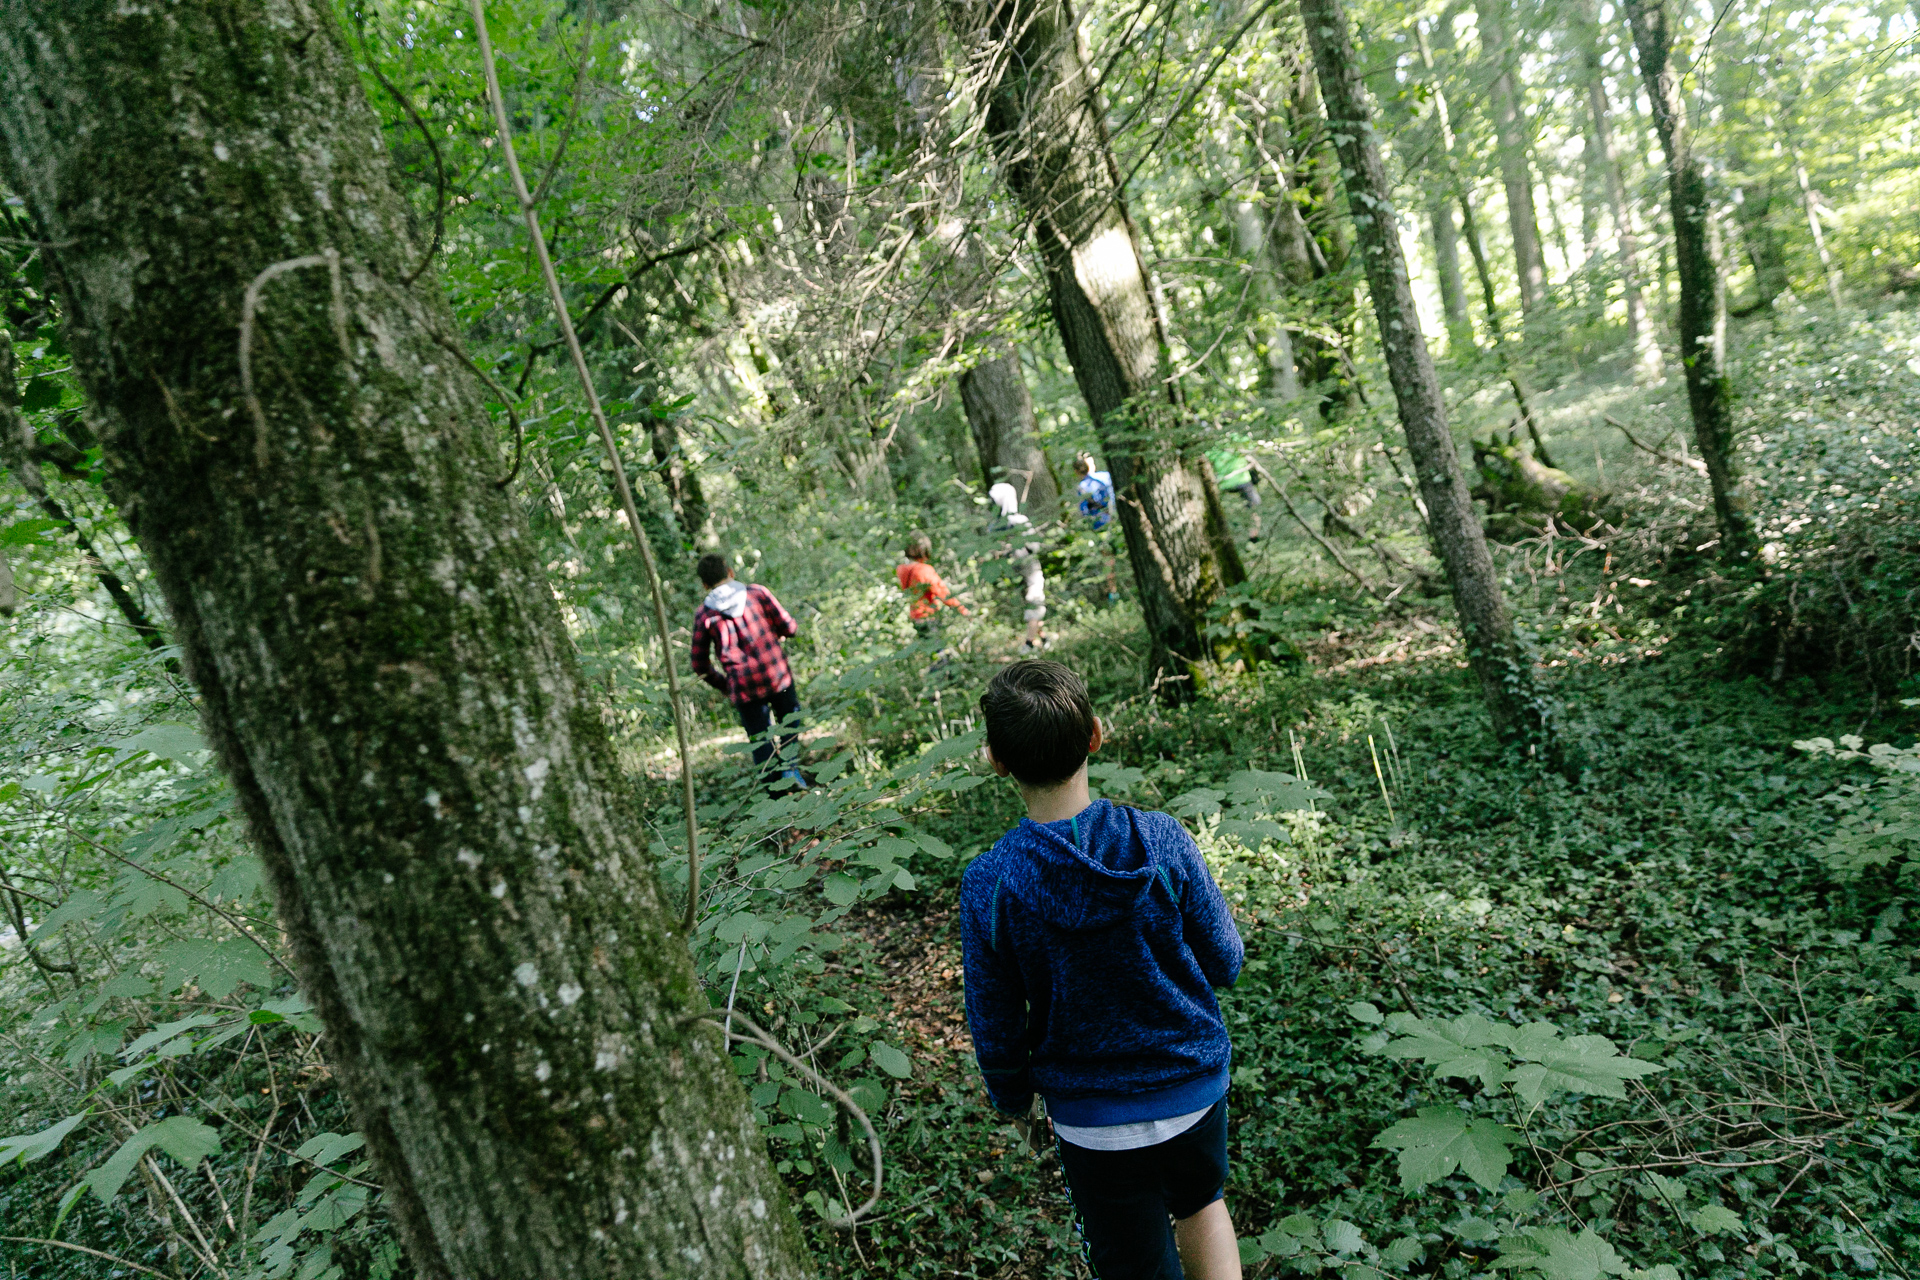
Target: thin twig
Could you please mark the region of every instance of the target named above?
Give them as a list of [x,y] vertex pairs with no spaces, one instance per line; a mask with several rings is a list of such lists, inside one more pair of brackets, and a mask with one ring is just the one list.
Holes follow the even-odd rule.
[[1623,433],[1631,445],[1672,465],[1688,468],[1701,475],[1706,475],[1705,464],[1699,460],[1677,456],[1645,443],[1638,439],[1626,425],[1608,414],[1602,413],[1603,419]]
[[381,85],[399,104],[419,131],[428,148],[436,169],[436,189],[433,233],[428,248],[420,263],[402,282],[409,288],[423,275],[435,257],[443,238],[447,188],[447,174],[442,154],[434,134],[409,99],[380,69],[367,42],[363,9],[355,8],[355,21],[367,67]]
[[0,1236],[0,1241],[35,1244],[65,1249],[97,1257],[144,1274],[159,1277],[163,1280],[170,1280],[165,1273],[115,1255],[84,1246],[54,1239],[10,1236]]
[[290,978],[298,982],[298,977],[287,963],[283,960],[263,941],[234,916],[201,895],[163,874],[130,859],[73,828],[64,818],[59,818],[59,825],[69,834],[121,863],[179,891],[203,907],[224,919],[244,937],[258,947]]
[[561,330],[611,466],[630,531],[639,550],[652,597],[681,764],[683,807],[688,847],[689,887],[682,928],[691,940],[699,906],[699,875],[698,828],[692,774],[691,749],[677,668],[673,660],[665,599],[651,546],[641,524],[617,445],[595,388],[538,220],[537,210],[516,156],[481,0],[469,0],[502,151]]
[[352,353],[346,327],[345,301],[339,253],[330,248],[319,254],[282,260],[266,267],[250,282],[243,296],[238,352],[239,371],[243,394],[256,428],[256,463],[263,471],[268,465],[268,425],[254,385],[251,354],[255,318],[264,286],[278,276],[294,270],[322,266],[329,268],[332,294],[332,316],[342,350],[351,363]]
[[[882,1150],[875,1128],[864,1110],[847,1094],[799,1059],[743,1013],[725,1014],[722,1010],[709,1009],[684,1016],[677,1021],[682,1025],[704,1020],[722,1032],[729,1041],[754,1044],[771,1052],[789,1067],[801,1073],[815,1085],[832,1095],[836,1101],[857,1119],[866,1133],[872,1162],[873,1189],[867,1200],[845,1218],[822,1217],[826,1225],[842,1229],[855,1227],[865,1214],[876,1205],[881,1195],[884,1168]],[[730,1031],[716,1017],[728,1017],[747,1028],[747,1034]]]

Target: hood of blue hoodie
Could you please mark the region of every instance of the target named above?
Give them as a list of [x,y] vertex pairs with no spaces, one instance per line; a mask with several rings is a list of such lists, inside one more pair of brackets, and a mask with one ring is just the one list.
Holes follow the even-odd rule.
[[1054,927],[1071,933],[1107,928],[1132,915],[1139,898],[1149,890],[1156,869],[1145,843],[1134,830],[1138,810],[1099,799],[1073,819],[1044,824],[1025,818],[1016,830],[1035,857],[1036,893],[1020,897]]

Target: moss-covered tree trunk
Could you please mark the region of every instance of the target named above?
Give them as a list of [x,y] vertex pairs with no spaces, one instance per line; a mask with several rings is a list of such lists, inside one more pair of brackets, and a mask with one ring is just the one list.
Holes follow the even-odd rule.
[[1429,515],[1428,526],[1437,554],[1446,569],[1472,666],[1498,733],[1550,758],[1558,756],[1550,704],[1536,687],[1532,667],[1518,643],[1447,423],[1443,395],[1419,324],[1398,232],[1397,215],[1341,0],[1302,0],[1301,8],[1335,141],[1343,164],[1348,200],[1400,417]]
[[[788,1277],[806,1273],[801,1243],[718,1035],[680,1020],[705,1003],[591,694],[583,687],[524,522],[494,480],[506,468],[434,278],[404,284],[419,258],[376,126],[325,0],[0,0],[0,126],[12,189],[25,198],[51,244],[45,261],[64,300],[76,370],[99,415],[105,459],[168,603],[210,734],[247,818],[328,1053],[368,1140],[417,1273],[426,1277]],[[249,333],[242,300],[258,297]]]
[[1623,0],[1623,10],[1630,24],[1668,171],[1676,266],[1680,284],[1678,325],[1680,350],[1697,444],[1710,481],[1723,558],[1736,563],[1750,556],[1754,540],[1749,496],[1734,453],[1731,389],[1725,370],[1726,321],[1723,280],[1715,251],[1712,211],[1705,172],[1693,149],[1682,86],[1671,60],[1670,20],[1664,0]]
[[[953,0],[949,12],[969,45],[987,103],[987,130],[1009,186],[1033,223],[1058,328],[1105,452],[1151,647],[1149,666],[1157,673],[1186,672],[1209,651],[1201,631],[1207,608],[1224,587],[1245,578],[1209,465],[1182,447],[1179,400],[1161,327],[1072,12],[1064,0]],[[1172,682],[1165,689],[1177,695],[1186,685]]]

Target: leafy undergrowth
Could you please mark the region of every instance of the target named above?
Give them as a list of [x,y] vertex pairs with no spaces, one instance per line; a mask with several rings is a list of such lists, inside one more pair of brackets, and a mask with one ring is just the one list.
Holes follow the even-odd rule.
[[[1573,652],[1559,687],[1588,766],[1577,782],[1506,759],[1492,742],[1451,659],[1403,660],[1246,677],[1177,712],[1103,690],[1118,731],[1104,785],[1132,800],[1184,810],[1237,904],[1250,963],[1225,1005],[1235,1039],[1230,1200],[1252,1275],[1285,1275],[1345,1266],[1456,1277],[1507,1268],[1560,1280],[1634,1272],[1709,1277],[1894,1273],[1920,1246],[1920,1160],[1911,1113],[1920,1091],[1911,907],[1895,869],[1839,878],[1825,853],[1835,789],[1866,781],[1792,744],[1871,709],[1846,687],[1724,680],[1710,658],[1653,656],[1628,637]],[[868,908],[820,985],[875,1015],[910,1053],[913,1077],[888,1102],[888,1190],[871,1228],[814,1235],[837,1274],[1067,1276],[1078,1265],[1059,1178],[992,1122],[966,1050],[952,901],[960,858]],[[1333,797],[1314,814],[1285,814],[1288,842],[1226,839],[1234,769],[1293,769],[1287,729],[1299,735],[1306,772]],[[996,785],[929,819],[955,846],[984,847],[1010,816]],[[1381,629],[1427,635],[1404,620],[1355,628],[1377,652]]]

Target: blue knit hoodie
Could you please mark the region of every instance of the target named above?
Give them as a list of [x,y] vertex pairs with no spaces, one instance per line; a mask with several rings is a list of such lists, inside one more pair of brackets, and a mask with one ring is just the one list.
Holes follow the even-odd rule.
[[1023,1113],[1037,1090],[1054,1118],[1071,1126],[1097,1126],[1167,1118],[1207,1108],[1226,1093],[1230,1055],[1228,1036],[1213,992],[1236,981],[1245,953],[1228,908],[1188,832],[1172,816],[1101,800],[1071,819],[1042,825],[1026,818],[965,870],[960,897],[966,1004],[970,1030],[992,1103],[1004,1114]]

